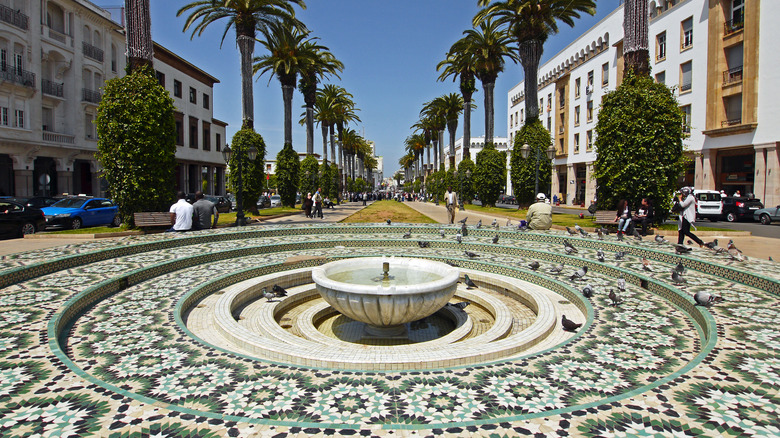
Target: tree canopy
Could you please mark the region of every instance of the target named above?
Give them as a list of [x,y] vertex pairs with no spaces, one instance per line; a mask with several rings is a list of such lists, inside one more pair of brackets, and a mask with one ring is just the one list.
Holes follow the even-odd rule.
[[503,192],[506,185],[506,176],[507,172],[506,163],[506,153],[497,150],[492,142],[488,142],[477,155],[473,178],[475,187],[480,200],[483,206],[494,206],[500,194]]
[[282,204],[290,207],[294,207],[300,179],[300,161],[297,154],[293,149],[291,143],[285,143],[284,147],[277,155],[277,165],[276,172],[278,193],[281,199]]

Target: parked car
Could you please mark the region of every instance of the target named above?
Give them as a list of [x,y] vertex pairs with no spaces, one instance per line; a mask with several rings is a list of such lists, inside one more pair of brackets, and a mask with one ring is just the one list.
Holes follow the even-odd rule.
[[11,198],[11,200],[20,203],[29,207],[42,208],[50,206],[62,199],[62,197],[57,198],[44,196],[37,196],[33,197],[19,197]]
[[269,208],[271,207],[271,202],[270,197],[263,195],[261,195],[258,200],[257,203],[257,207],[258,209]]
[[723,197],[723,209],[722,214],[726,221],[733,222],[740,219],[748,218],[752,220],[754,217],[754,212],[764,208],[763,204],[757,198],[741,197]]
[[517,202],[516,197],[511,195],[501,194],[498,199],[498,203],[503,204],[508,204],[513,205],[517,204]]
[[231,194],[226,195],[226,199],[231,202],[231,211],[236,211],[237,203],[236,199],[234,194],[230,193]]
[[46,207],[42,209],[46,219],[46,228],[59,228],[78,229],[84,227],[100,225],[106,225],[117,226],[121,225],[121,219],[118,214],[118,207],[111,200],[103,198],[94,198],[72,197],[63,199],[49,207]]
[[44,213],[39,209],[34,207],[30,207],[14,201],[4,199],[0,201],[0,235],[15,237],[22,237],[27,234],[32,234],[45,227],[45,222]]
[[760,222],[765,225],[769,225],[773,221],[780,221],[780,205],[774,207],[768,207],[754,211],[753,215],[754,219]]
[[231,211],[232,207],[232,202],[225,197],[221,196],[213,196],[207,195],[203,197],[209,201],[215,204],[216,208],[219,213],[226,213]]
[[281,197],[278,195],[272,195],[270,198],[270,204],[271,208],[280,207],[281,207]]
[[723,213],[723,200],[720,192],[711,190],[694,190],[694,196],[696,199],[696,214],[697,218],[706,218],[713,222],[722,219]]

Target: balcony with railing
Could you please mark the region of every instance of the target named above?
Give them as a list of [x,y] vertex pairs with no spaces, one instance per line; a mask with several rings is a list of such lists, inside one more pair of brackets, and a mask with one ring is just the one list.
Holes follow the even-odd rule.
[[99,62],[103,62],[104,58],[104,51],[101,49],[86,42],[82,42],[82,51],[85,57],[92,59]]
[[729,35],[739,31],[743,29],[744,25],[744,18],[739,20],[729,20],[724,23],[724,35]]
[[61,143],[70,144],[75,144],[75,137],[74,135],[59,133],[48,131],[44,129],[42,139],[47,142]]
[[19,68],[6,65],[0,65],[0,80],[7,81],[35,89],[35,73]]
[[743,66],[738,66],[723,72],[723,85],[727,85],[735,83],[742,82],[743,78]]
[[22,13],[4,5],[0,5],[0,21],[10,24],[14,26],[23,30],[27,30],[29,27],[29,17]]
[[46,79],[42,79],[41,88],[42,93],[47,95],[54,96],[62,98],[64,95],[64,83],[56,83],[50,80]]
[[101,92],[85,88],[82,88],[82,101],[92,103],[99,104],[102,97]]

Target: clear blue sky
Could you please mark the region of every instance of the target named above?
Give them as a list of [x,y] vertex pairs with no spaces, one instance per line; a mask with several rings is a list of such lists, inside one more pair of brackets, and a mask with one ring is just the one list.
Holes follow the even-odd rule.
[[[437,82],[436,66],[444,57],[451,45],[461,37],[464,30],[471,28],[471,20],[478,10],[476,0],[306,0],[307,10],[298,10],[298,16],[331,52],[346,65],[340,79],[332,78],[329,82],[341,85],[354,96],[362,123],[351,126],[377,145],[377,155],[384,155],[385,177],[393,175],[404,152],[403,141],[413,131],[409,128],[417,121],[423,104],[440,95],[460,91],[453,81]],[[227,130],[228,143],[241,124],[239,56],[233,32],[229,32],[220,50],[220,41],[225,22],[214,23],[202,36],[192,38],[182,32],[184,17],[176,17],[177,10],[189,1],[151,0],[152,34],[154,40],[220,80],[214,91],[214,117],[229,123]],[[266,158],[274,160],[283,143],[283,125],[281,88],[277,79],[266,76],[256,80],[254,90],[255,128],[263,137],[267,146]],[[548,39],[542,61],[547,60],[617,7],[620,0],[598,0],[597,16],[584,16],[573,29],[563,24],[559,34]],[[521,65],[509,63],[497,81],[495,89],[495,136],[506,136],[506,92],[523,79]],[[303,103],[300,93],[295,93],[293,105],[293,145],[297,151],[306,151],[305,128],[297,123]],[[479,82],[474,97],[477,108],[472,114],[471,137],[484,136],[483,94]],[[92,0],[97,6],[108,7],[124,4],[121,0]],[[315,127],[315,152],[321,153],[322,147],[319,129]],[[256,44],[255,56],[260,54],[263,46]],[[462,118],[458,128],[458,137],[462,136]]]

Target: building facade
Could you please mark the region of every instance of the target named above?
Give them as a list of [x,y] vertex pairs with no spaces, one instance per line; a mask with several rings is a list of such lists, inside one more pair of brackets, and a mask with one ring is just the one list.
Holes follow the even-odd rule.
[[[124,31],[112,18],[110,13],[85,0],[0,0],[0,195],[24,196],[66,194],[105,195],[107,188],[100,176],[101,170],[96,158],[97,137],[94,123],[104,81],[123,75],[126,67]],[[177,119],[193,123],[181,129],[197,125],[196,143],[189,143],[194,131],[179,133],[190,147],[177,140],[177,189],[188,191],[201,190],[201,180],[206,179],[209,193],[224,194],[224,165],[219,148],[224,144],[226,124],[212,118],[213,84],[218,81],[159,45],[155,45],[155,68],[172,82],[166,85],[177,106]],[[191,103],[190,94],[177,99],[174,92],[174,78],[186,87],[195,89],[196,104]]]
[[[780,16],[780,3],[766,0],[656,0],[649,2],[649,48],[651,72],[655,80],[671,87],[686,118],[684,145],[693,162],[679,183],[700,189],[723,190],[727,192],[753,193],[767,205],[777,205],[780,201],[780,165],[777,146],[780,139],[780,126],[770,122],[780,109],[779,58],[768,49],[780,35],[780,29],[773,25],[773,18]],[[596,198],[596,182],[592,174],[597,151],[593,148],[599,105],[603,96],[617,86],[623,77],[622,41],[623,10],[620,6],[539,68],[540,121],[550,130],[556,150],[552,179],[552,191],[568,204],[585,205]],[[510,90],[507,97],[509,135],[512,140],[525,121],[523,82]]]

